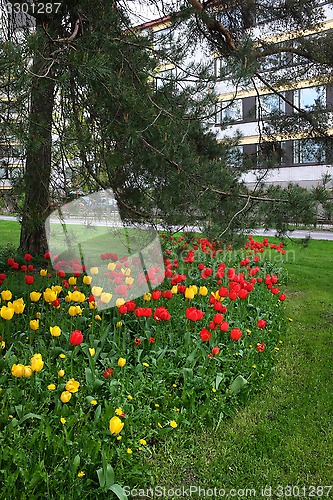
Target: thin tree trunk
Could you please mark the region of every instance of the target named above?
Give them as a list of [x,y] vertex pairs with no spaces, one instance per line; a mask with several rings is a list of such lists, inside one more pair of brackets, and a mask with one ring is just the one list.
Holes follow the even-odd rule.
[[[37,76],[32,76],[33,81],[31,91],[31,106],[29,118],[29,137],[26,148],[26,159],[24,179],[25,183],[25,201],[21,227],[20,244],[19,249],[24,252],[28,252],[34,255],[46,253],[47,247],[45,221],[49,212],[49,189],[51,170],[52,124],[52,117],[54,102],[55,83],[53,67],[50,66],[52,62],[50,55],[52,48],[52,42],[45,37],[41,41],[39,49],[35,54],[31,72]],[[36,35],[40,37],[42,29],[37,20]]]

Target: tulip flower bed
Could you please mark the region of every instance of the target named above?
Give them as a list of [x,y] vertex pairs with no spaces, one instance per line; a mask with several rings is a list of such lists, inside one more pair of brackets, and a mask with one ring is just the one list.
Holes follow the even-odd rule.
[[104,498],[108,489],[122,499],[122,490],[115,480],[122,485],[147,485],[147,476],[153,451],[159,440],[171,439],[174,432],[186,432],[187,427],[214,425],[234,412],[237,403],[255,389],[274,365],[285,328],[280,270],[265,257],[266,251],[284,254],[283,245],[269,245],[267,238],[259,243],[250,238],[242,251],[222,250],[202,237],[190,245],[183,236],[178,238],[162,235],[166,269],[156,271],[165,273],[165,278],[160,287],[135,300],[126,301],[126,287],[132,286],[131,271],[127,262],[113,254],[101,256],[119,285],[124,287],[124,298],[117,300],[116,307],[98,311],[98,301],[106,302],[111,298],[101,290],[91,290],[91,274],[98,274],[98,266],[64,275],[60,265],[56,271],[51,269],[48,254],[38,267],[30,255],[9,259],[4,269],[0,269],[0,327],[2,354],[0,361],[1,415],[0,413],[2,498],[18,495],[22,498]]

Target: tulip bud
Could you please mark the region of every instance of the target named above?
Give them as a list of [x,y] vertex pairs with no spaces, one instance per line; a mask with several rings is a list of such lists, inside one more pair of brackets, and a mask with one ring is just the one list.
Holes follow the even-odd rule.
[[122,422],[118,416],[115,416],[111,418],[109,425],[109,427],[111,434],[119,434],[123,428],[124,427],[124,423]]
[[126,363],[126,359],[124,358],[119,358],[118,361],[118,366],[123,367],[124,367]]

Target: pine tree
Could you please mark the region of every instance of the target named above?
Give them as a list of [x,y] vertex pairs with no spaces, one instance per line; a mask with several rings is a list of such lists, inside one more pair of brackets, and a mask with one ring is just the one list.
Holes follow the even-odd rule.
[[[292,71],[261,73],[262,62],[273,56],[285,53],[305,58],[312,63],[311,71],[321,78],[328,77],[332,64],[331,37],[324,32],[313,39],[280,45],[275,40],[262,46],[252,37],[252,26],[256,17],[270,16],[276,30],[309,29],[322,18],[317,2],[305,0],[301,2],[242,2],[232,7],[221,2],[188,1],[179,9],[179,2],[144,2],[159,5],[161,13],[170,15],[173,36],[160,46],[153,45],[150,34],[133,28],[131,17],[132,4],[128,2],[62,0],[48,13],[31,12],[36,28],[17,44],[13,40],[2,44],[1,58],[12,77],[6,84],[24,102],[29,102],[29,113],[18,124],[17,132],[25,146],[26,162],[23,183],[24,201],[20,247],[23,252],[41,253],[46,250],[44,223],[50,211],[50,202],[68,199],[73,190],[86,193],[102,188],[113,188],[123,218],[151,222],[157,219],[166,225],[199,223],[222,237],[262,221],[283,229],[290,218],[309,221],[309,213],[315,216],[316,200],[330,211],[330,201],[324,188],[310,192],[297,187],[287,190],[268,188],[260,181],[255,191],[249,191],[242,181],[242,173],[253,167],[258,158],[240,157],[235,147],[239,138],[235,137],[218,144],[209,128],[216,100],[212,87],[215,81],[211,69],[213,51],[225,60],[220,77],[232,78],[237,88],[260,83],[278,93],[281,85],[298,77]],[[313,130],[329,143],[327,115],[319,109],[317,114],[298,109],[297,116],[277,117],[265,131],[266,135],[294,129],[309,122]],[[267,169],[274,167],[279,153],[273,142],[262,145],[262,157]],[[155,69],[169,66],[178,70],[164,78]],[[206,58],[198,63],[187,56],[202,50]]]

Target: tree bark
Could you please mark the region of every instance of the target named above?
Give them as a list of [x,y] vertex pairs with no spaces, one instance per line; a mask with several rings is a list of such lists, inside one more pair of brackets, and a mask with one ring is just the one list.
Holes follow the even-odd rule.
[[30,104],[28,141],[26,147],[26,159],[24,176],[25,192],[24,208],[22,218],[19,251],[28,252],[34,255],[43,254],[47,251],[47,244],[45,226],[45,221],[49,213],[49,189],[51,170],[52,126],[52,117],[55,95],[54,67],[50,56],[53,47],[52,43],[47,37],[43,37],[41,21],[37,19],[36,30],[36,36],[40,38],[40,47],[35,53],[31,72],[32,76],[31,99]]

